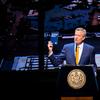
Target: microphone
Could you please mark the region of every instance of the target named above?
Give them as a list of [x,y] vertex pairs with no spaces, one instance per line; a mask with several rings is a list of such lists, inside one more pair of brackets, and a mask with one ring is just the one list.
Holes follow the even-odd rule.
[[77,45],[76,43],[75,51],[77,52]]

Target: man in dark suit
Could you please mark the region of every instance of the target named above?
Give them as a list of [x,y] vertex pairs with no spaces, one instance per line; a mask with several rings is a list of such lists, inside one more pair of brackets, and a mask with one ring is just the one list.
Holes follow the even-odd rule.
[[[66,64],[71,65],[75,65],[76,67],[76,65],[80,66],[84,65],[82,66],[87,65],[93,65],[94,70],[96,71],[96,67],[97,67],[95,60],[95,48],[92,46],[86,43],[84,43],[84,41],[86,37],[86,31],[85,29],[80,27],[81,28],[76,28],[75,31],[74,39],[74,43],[65,44],[59,56],[57,57],[56,58],[54,54],[53,53],[53,44],[50,40],[48,43],[49,57],[49,58],[53,65],[56,67],[64,63],[62,62],[65,60],[66,60]],[[77,51],[78,51],[78,57],[76,57]],[[78,50],[77,49],[78,46]]]

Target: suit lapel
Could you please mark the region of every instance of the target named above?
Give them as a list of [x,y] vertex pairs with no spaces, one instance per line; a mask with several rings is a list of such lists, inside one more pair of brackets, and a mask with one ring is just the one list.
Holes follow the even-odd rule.
[[75,64],[75,54],[74,47],[74,43],[71,47],[72,59],[72,64],[76,65]]

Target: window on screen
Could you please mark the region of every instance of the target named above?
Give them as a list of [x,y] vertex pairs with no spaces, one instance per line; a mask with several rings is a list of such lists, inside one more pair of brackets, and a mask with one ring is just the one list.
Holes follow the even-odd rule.
[[[38,51],[39,53],[38,43],[39,39],[38,18],[39,13],[37,8],[36,3],[32,3],[30,0],[29,2],[25,1],[24,2],[19,0],[13,2],[11,0],[7,2],[6,7],[4,6],[2,7],[5,7],[4,12],[3,10],[0,14],[0,16],[2,12],[3,13],[2,15],[4,19],[4,23],[6,23],[5,25],[0,28],[0,37],[3,39],[0,45],[1,49],[0,64],[0,69],[3,70],[28,70],[39,69],[39,56]],[[4,33],[2,36],[1,33],[1,29],[2,29]]]
[[[87,32],[91,36],[92,36],[92,32],[94,32],[98,30],[99,30],[100,23],[99,22],[99,14],[100,10],[98,6],[96,4],[98,3],[93,0],[68,0],[68,2],[65,1],[61,3],[57,3],[53,5],[51,9],[45,11],[44,27],[45,45],[47,45],[47,41],[51,40],[51,41],[55,42],[52,37],[54,35],[51,33],[57,33],[57,32],[59,33],[56,39],[58,45],[55,45],[54,49],[56,52],[54,53],[58,54],[63,46],[63,44],[71,42],[73,42],[73,36],[75,28],[79,27],[83,26],[82,27],[86,28]],[[93,17],[95,13],[97,17],[98,18],[94,21]],[[45,52],[45,56],[46,55],[49,53]],[[96,23],[96,25],[93,25],[93,23]],[[46,47],[45,50],[46,51],[47,51]],[[50,65],[51,66],[49,63],[48,66]],[[96,13],[93,12],[98,12]],[[95,29],[96,28],[98,29]]]

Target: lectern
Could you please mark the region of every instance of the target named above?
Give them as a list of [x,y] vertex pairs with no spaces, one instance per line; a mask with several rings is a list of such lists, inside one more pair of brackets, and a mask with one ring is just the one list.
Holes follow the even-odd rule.
[[93,96],[95,96],[97,94],[98,90],[98,86],[95,74],[93,70],[93,67],[91,66],[67,66],[69,65],[62,67],[61,68],[59,71],[57,83],[57,96],[59,99],[60,100],[93,100]]

